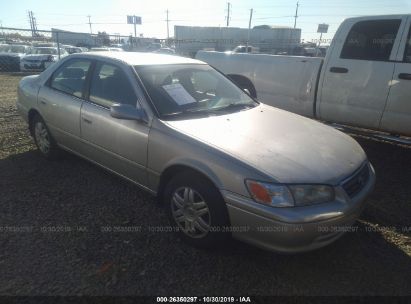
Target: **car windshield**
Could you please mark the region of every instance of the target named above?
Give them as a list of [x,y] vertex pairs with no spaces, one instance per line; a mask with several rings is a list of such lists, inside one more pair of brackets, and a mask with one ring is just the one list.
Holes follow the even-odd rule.
[[0,52],[13,53],[24,53],[26,52],[26,48],[25,46],[17,45],[1,45],[0,48]]
[[259,104],[255,101],[223,75],[207,65],[199,64],[173,64],[171,65],[135,66],[135,68],[151,98],[159,114],[164,118],[175,116],[199,114],[223,114],[229,111],[238,111],[250,108]]
[[57,50],[58,49],[52,48],[34,48],[33,50],[32,48],[31,54],[45,54],[56,55],[58,53]]

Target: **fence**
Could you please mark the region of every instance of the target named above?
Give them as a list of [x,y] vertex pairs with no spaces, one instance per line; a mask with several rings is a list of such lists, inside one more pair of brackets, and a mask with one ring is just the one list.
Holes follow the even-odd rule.
[[[91,50],[100,50],[148,52],[157,50],[163,47],[172,47],[178,55],[190,57],[194,57],[197,51],[202,49],[221,51],[233,50],[236,46],[247,46],[247,41],[243,39],[224,38],[214,39],[199,38],[195,39],[165,39],[112,35],[102,32],[96,34],[71,32],[54,29],[50,31],[0,27],[0,72],[16,72],[21,71],[38,72],[44,70],[53,62],[69,54]],[[323,54],[312,54],[306,52],[307,48],[300,45],[300,36],[293,37],[288,35],[284,35],[277,39],[251,40],[249,51],[270,54],[282,54],[314,56]],[[246,52],[245,47],[237,49],[241,52]]]
[[7,72],[29,71],[34,72],[42,71],[51,63],[69,54],[91,50],[132,51],[152,51],[160,48],[166,44],[164,39],[138,37],[115,35],[111,35],[101,31],[97,34],[70,32],[54,29],[50,31],[13,28],[0,27],[0,71]]

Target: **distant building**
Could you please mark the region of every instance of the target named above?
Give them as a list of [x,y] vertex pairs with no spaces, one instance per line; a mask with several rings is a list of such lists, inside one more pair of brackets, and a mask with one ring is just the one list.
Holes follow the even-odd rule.
[[[176,51],[180,54],[194,56],[198,50],[207,49],[213,49],[217,51],[225,51],[234,49],[237,45],[246,45],[248,36],[248,28],[220,27],[208,27],[186,26],[174,26],[174,40]],[[250,30],[250,38],[249,45],[259,48],[260,52],[265,53],[276,54],[282,52],[286,52],[296,47],[300,44],[301,36],[301,29],[296,29],[288,27],[262,26],[258,26]]]
[[52,28],[52,37],[53,41],[57,42],[57,35],[58,37],[58,42],[62,44],[77,46],[84,46],[89,47],[96,46],[98,45],[97,40],[93,38],[91,34],[83,33],[70,32]]

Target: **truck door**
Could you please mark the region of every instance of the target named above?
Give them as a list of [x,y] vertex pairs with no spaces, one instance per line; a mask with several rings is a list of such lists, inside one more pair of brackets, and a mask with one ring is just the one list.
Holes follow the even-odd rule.
[[400,31],[401,25],[405,26],[406,18],[394,16],[395,17],[383,17],[371,20],[366,18],[348,19],[340,28],[336,34],[330,54],[325,63],[321,81],[322,87],[317,108],[318,117],[323,120],[375,129],[379,128],[382,115],[387,99],[390,85],[394,70],[394,61],[400,41]]
[[411,24],[411,16],[408,21],[406,29],[404,32],[404,39],[402,39],[398,54],[397,61],[395,65],[393,77],[390,87],[387,104],[381,120],[380,130],[408,136],[411,136]]

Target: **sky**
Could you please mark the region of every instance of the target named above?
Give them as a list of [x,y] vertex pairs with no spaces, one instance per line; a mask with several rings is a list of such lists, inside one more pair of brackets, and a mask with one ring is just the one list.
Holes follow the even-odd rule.
[[[166,11],[169,10],[169,18],[170,38],[174,32],[174,25],[211,26],[226,26],[227,5],[230,1],[230,26],[248,28],[250,9],[253,9],[252,26],[264,24],[282,26],[294,26],[294,18],[297,0],[193,0],[68,0],[51,1],[39,0],[0,0],[0,27],[29,28],[28,10],[32,11],[37,21],[37,28],[43,30],[54,28],[71,31],[82,32],[90,32],[87,15],[91,15],[92,32],[104,31],[110,34],[134,35],[134,26],[126,24],[126,15],[136,15],[142,17],[142,25],[137,25],[137,35],[143,34],[144,37],[167,38]],[[329,32],[323,35],[323,39],[332,39],[339,25],[345,18],[364,15],[399,14],[411,14],[411,0],[299,0],[297,27],[302,29],[302,38],[306,41],[318,39],[317,27],[319,23],[329,24]]]

